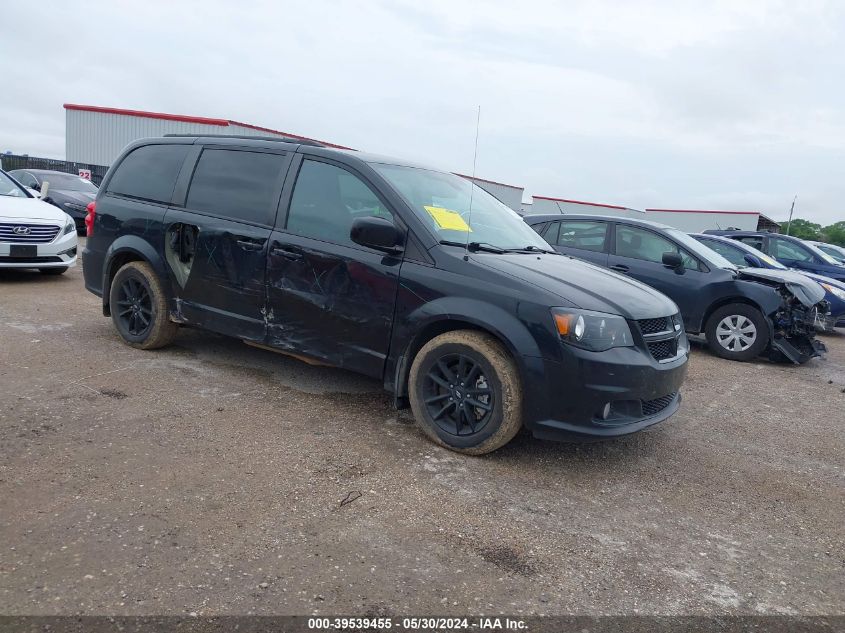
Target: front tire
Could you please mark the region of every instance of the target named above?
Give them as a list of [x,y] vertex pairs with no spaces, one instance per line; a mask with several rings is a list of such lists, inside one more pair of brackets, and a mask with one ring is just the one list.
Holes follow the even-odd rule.
[[489,334],[471,330],[458,330],[439,335],[424,345],[414,358],[409,377],[409,394],[411,407],[417,424],[427,436],[440,445],[462,454],[477,455],[489,453],[508,443],[522,428],[522,388],[517,368],[511,356],[500,342]]
[[178,333],[178,325],[170,321],[167,303],[167,298],[157,275],[147,262],[134,261],[121,266],[112,281],[110,291],[110,309],[113,322],[118,332],[127,344],[140,349],[156,349],[168,345]]
[[705,329],[705,333],[709,348],[713,353],[722,358],[743,362],[751,361],[759,356],[765,349],[769,342],[769,327],[764,315],[757,309],[749,305],[736,303],[727,305],[717,309],[708,319]]

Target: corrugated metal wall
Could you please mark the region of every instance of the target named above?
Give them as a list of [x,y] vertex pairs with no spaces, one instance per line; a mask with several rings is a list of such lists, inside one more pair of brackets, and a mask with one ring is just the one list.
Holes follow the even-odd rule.
[[520,212],[522,207],[523,188],[505,185],[475,178],[467,178],[489,193],[494,196],[503,203],[515,211]]
[[113,162],[127,144],[138,139],[161,136],[169,133],[184,134],[228,134],[227,126],[221,126],[94,112],[66,108],[66,159],[70,161],[108,166]]
[[599,215],[619,217],[632,217],[642,219],[644,216],[642,212],[632,209],[626,209],[614,208],[595,204],[568,202],[561,200],[534,197],[531,209],[531,214],[551,214],[555,213],[572,214],[584,214]]
[[686,211],[681,212],[673,211],[646,210],[645,219],[668,225],[686,232],[700,232],[710,229],[721,229],[736,228],[742,230],[757,230],[759,213],[739,213],[719,212],[721,213]]

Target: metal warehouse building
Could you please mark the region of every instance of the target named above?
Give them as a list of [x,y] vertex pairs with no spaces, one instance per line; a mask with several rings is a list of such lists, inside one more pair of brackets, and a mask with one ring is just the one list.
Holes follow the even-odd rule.
[[584,214],[603,215],[620,217],[644,217],[644,213],[638,210],[621,206],[542,196],[533,196],[533,202],[529,213],[536,214]]
[[644,211],[621,206],[534,195],[530,211],[533,214],[559,213],[564,214],[587,214],[646,219],[668,225],[687,232],[700,232],[710,229],[766,230],[776,232],[780,230],[780,225],[758,211],[701,210],[661,209],[648,208]]
[[[303,136],[231,120],[120,109],[86,105],[64,104],[66,115],[66,160],[72,162],[108,166],[114,161],[126,145],[141,138],[161,136],[165,134],[198,134],[266,136],[304,140],[316,140]],[[352,149],[320,140],[326,146],[342,149]]]
[[645,209],[647,219],[669,225],[688,232],[701,232],[705,230],[714,229],[766,230],[774,232],[779,232],[780,225],[761,213],[756,211],[700,210],[654,209]]
[[516,186],[457,173],[455,174],[471,181],[495,197],[503,203],[515,211],[520,212],[522,208],[522,200],[524,191],[523,187]]

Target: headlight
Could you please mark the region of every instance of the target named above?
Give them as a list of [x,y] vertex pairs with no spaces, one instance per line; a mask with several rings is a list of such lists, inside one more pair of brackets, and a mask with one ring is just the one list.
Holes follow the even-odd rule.
[[633,339],[627,321],[621,316],[596,312],[563,308],[552,308],[552,314],[556,329],[562,340],[572,345],[593,351],[604,351],[614,347],[620,347],[633,346]]
[[832,294],[841,300],[845,300],[845,290],[840,289],[825,283],[820,283],[821,286],[828,292]]
[[63,232],[63,235],[71,232],[76,230],[76,226],[74,220],[68,215],[66,222]]

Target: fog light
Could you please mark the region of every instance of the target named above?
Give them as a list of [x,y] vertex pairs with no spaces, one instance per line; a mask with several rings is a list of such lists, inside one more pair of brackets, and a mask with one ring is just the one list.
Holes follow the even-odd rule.
[[611,410],[611,403],[606,403],[602,409],[600,416],[602,419],[606,419],[609,417]]

